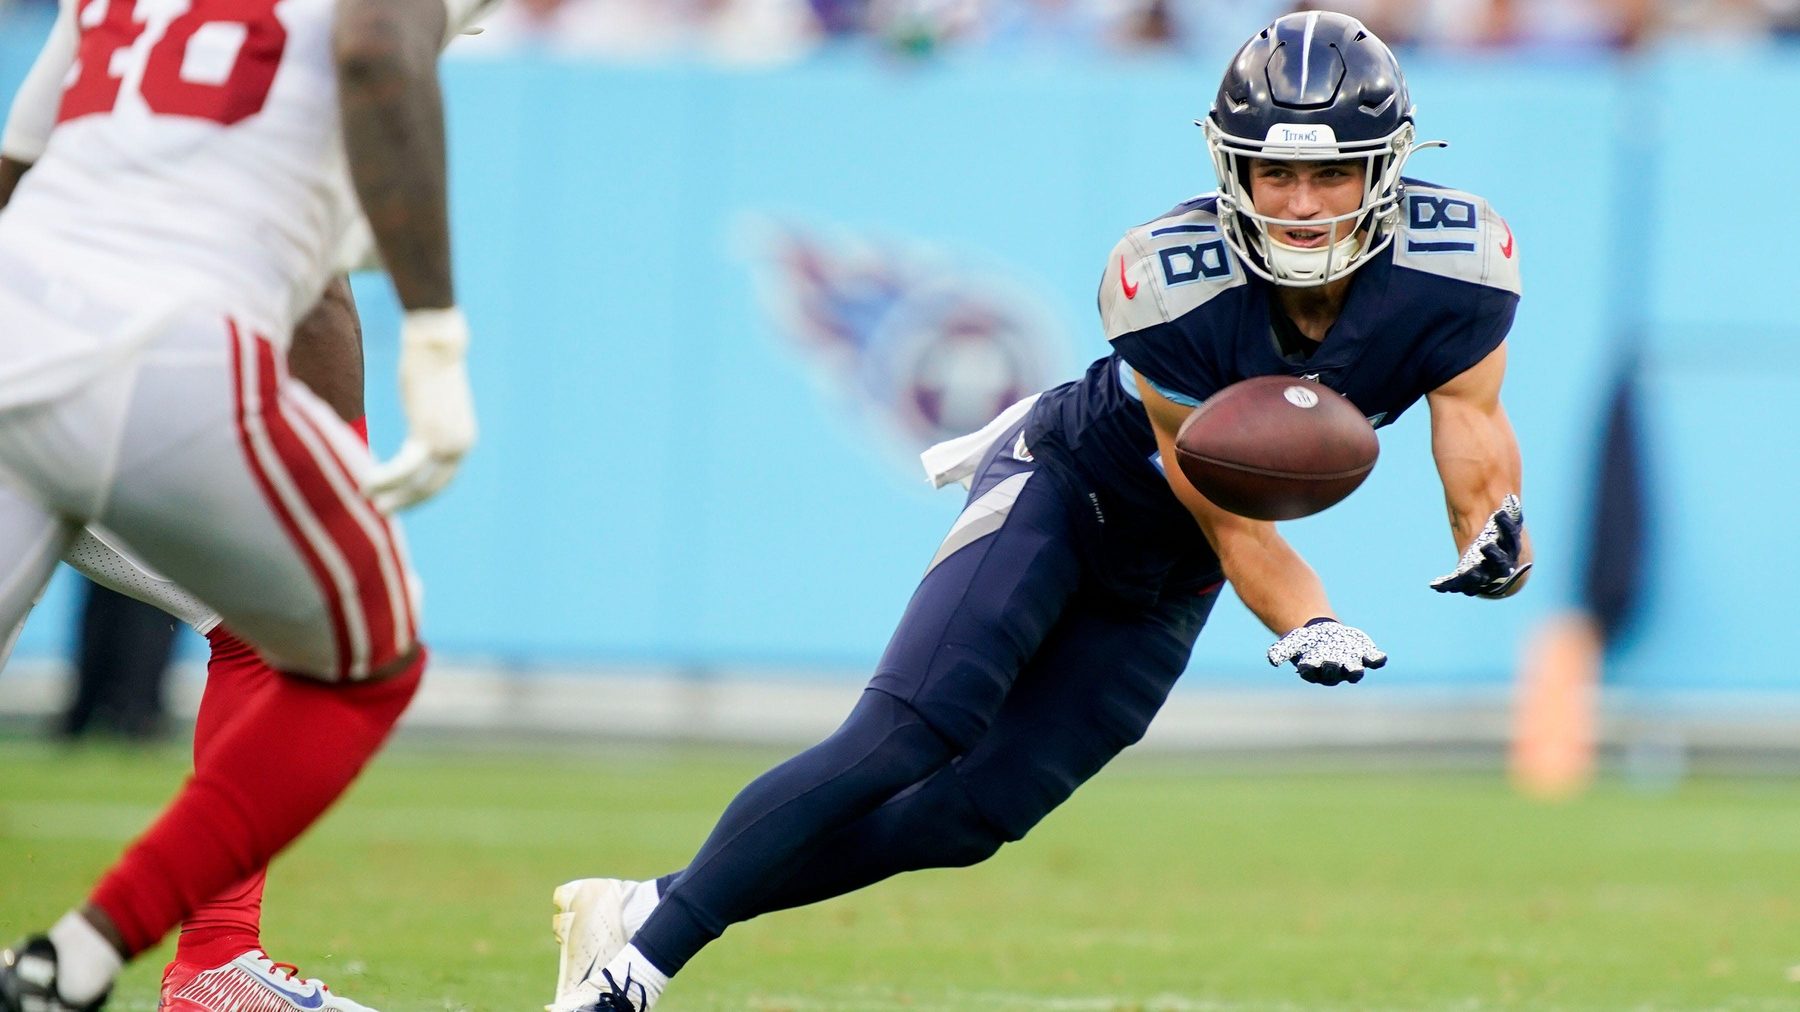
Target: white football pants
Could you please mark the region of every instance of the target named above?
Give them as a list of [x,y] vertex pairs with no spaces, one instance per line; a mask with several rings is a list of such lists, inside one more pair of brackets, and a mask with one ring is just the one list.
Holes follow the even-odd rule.
[[[359,489],[371,459],[359,438],[321,400],[287,375],[284,353],[275,344],[208,310],[177,313],[152,335],[96,369],[78,387],[45,400],[0,408],[0,625],[14,632],[71,541],[84,525],[97,524],[117,534],[150,566],[215,609],[232,631],[252,644],[279,670],[332,680],[361,679],[410,651],[417,641],[417,587],[397,525],[379,512]],[[0,369],[13,346],[30,341],[31,312],[22,319],[0,319]],[[17,292],[9,292],[0,309],[18,310]]]

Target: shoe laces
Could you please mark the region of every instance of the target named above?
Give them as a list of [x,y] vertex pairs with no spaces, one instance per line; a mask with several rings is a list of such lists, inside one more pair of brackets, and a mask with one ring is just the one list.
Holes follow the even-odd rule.
[[318,985],[322,991],[329,991],[329,987],[322,982],[312,978],[301,977],[299,967],[295,964],[273,961],[264,954],[259,954],[259,961],[267,964],[268,972],[271,976],[284,975],[286,979],[292,981],[296,980],[303,984],[313,983]]
[[[643,984],[633,980],[628,969],[622,983],[615,978],[609,970],[602,969],[601,974],[610,991],[600,994],[593,1008],[598,1012],[639,1012],[648,1006],[647,990]],[[639,997],[635,1004],[631,998],[630,991],[635,983]]]

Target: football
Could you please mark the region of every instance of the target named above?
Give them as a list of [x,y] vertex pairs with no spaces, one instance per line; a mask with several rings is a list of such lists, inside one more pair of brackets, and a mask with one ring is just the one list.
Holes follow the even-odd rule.
[[1343,500],[1362,483],[1377,461],[1379,446],[1374,429],[1349,400],[1318,382],[1286,376],[1260,376],[1232,384],[1205,401],[1186,418],[1176,437],[1179,467],[1196,489],[1223,509],[1253,519],[1274,521],[1295,519],[1317,513]]

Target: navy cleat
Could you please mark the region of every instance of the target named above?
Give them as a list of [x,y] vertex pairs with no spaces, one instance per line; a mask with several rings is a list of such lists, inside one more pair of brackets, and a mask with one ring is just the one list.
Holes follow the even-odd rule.
[[104,992],[90,1003],[77,1005],[63,999],[58,989],[58,961],[55,947],[47,936],[37,935],[21,941],[0,952],[0,1012],[96,1012],[104,1006],[110,991]]

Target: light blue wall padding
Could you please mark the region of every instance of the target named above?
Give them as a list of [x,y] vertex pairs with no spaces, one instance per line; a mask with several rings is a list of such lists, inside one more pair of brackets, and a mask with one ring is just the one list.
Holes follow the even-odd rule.
[[[685,67],[622,70],[533,61],[451,61],[448,74],[459,285],[472,322],[482,441],[451,493],[407,519],[416,561],[427,582],[428,633],[441,654],[522,664],[631,663],[857,669],[871,665],[961,499],[927,490],[904,445],[782,332],[759,297],[757,223],[776,222],[934,255],[1023,291],[1060,326],[1059,375],[1071,376],[1102,350],[1093,289],[1119,234],[1211,184],[1198,128],[1225,54],[1199,64],[959,63],[912,68],[831,56],[780,72],[744,74]],[[1790,357],[1715,356],[1713,342],[1786,348],[1795,336],[1775,270],[1789,259],[1772,240],[1796,140],[1757,128],[1779,120],[1800,79],[1800,54],[1759,52],[1729,58],[1668,53],[1641,70],[1530,59],[1409,58],[1422,135],[1454,142],[1413,161],[1411,174],[1489,196],[1517,235],[1526,295],[1514,332],[1506,399],[1527,459],[1526,511],[1541,563],[1525,596],[1500,604],[1439,597],[1426,584],[1455,564],[1422,405],[1383,433],[1383,459],[1365,488],[1342,506],[1286,530],[1324,577],[1344,618],[1369,630],[1395,660],[1380,676],[1392,684],[1499,685],[1510,677],[1523,633],[1576,594],[1597,420],[1626,299],[1645,310],[1653,466],[1667,479],[1657,532],[1657,590],[1620,674],[1658,688],[1792,686],[1743,633],[1793,610],[1791,588],[1756,564],[1797,554],[1767,537],[1785,525],[1763,517],[1795,497],[1795,378]],[[1260,659],[1270,637],[1237,604],[1222,605],[1195,655],[1195,680],[1288,684]],[[393,396],[395,314],[382,280],[361,280],[377,447],[392,450],[401,428]],[[70,603],[55,595],[27,631],[22,654],[63,651]],[[1621,185],[1646,190],[1649,248],[1622,250]],[[0,70],[15,81],[32,47],[0,40]],[[1648,79],[1668,102],[1622,131]],[[1756,135],[1755,159],[1731,144],[1734,177],[1718,140]],[[1701,92],[1745,96],[1724,111]],[[1640,287],[1620,282],[1622,270],[1651,272]],[[1650,148],[1640,170],[1620,158]]]

